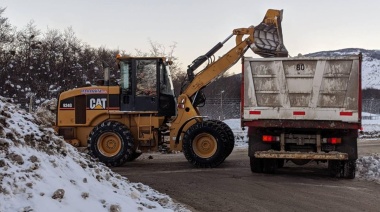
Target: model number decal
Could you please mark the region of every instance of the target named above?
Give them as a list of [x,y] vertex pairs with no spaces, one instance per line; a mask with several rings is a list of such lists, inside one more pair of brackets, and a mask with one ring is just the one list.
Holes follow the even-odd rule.
[[72,97],[69,98],[61,100],[60,105],[60,109],[63,110],[73,110],[74,108],[74,98]]
[[72,108],[73,107],[72,103],[63,103],[62,106],[64,108]]

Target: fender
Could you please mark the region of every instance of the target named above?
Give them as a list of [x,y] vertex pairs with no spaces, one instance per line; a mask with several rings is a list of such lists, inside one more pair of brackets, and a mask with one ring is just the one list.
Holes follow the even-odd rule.
[[185,132],[182,132],[183,128],[187,125],[186,124],[195,119],[200,118],[201,118],[201,121],[196,120],[198,121],[196,122],[202,122],[203,120],[204,119],[209,117],[207,116],[195,116],[187,120],[182,124],[177,133],[176,140],[175,139],[175,144],[179,144],[179,139],[181,134]]

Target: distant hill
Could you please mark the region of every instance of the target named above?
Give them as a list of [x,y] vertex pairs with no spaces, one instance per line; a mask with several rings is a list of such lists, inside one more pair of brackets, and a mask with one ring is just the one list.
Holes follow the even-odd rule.
[[[362,66],[362,89],[365,89],[363,98],[367,98],[366,96],[368,92],[371,93],[371,97],[376,99],[380,99],[380,50],[369,50],[358,48],[347,48],[345,49],[327,51],[323,51],[311,53],[304,55],[310,57],[330,57],[346,55],[356,55],[362,53],[363,57]],[[220,80],[222,80],[221,84],[226,85],[234,85],[239,84],[239,80],[241,79],[241,73],[233,75]],[[234,88],[229,89],[229,93],[230,93],[229,97],[234,98],[241,98],[235,94],[240,93],[240,87],[233,86]],[[213,95],[216,87],[220,87],[220,85],[216,86],[211,84],[207,89],[208,93]],[[217,94],[217,90],[215,94]]]
[[[222,77],[205,88],[204,92],[207,98],[205,106],[200,109],[202,113],[214,118],[228,119],[229,118],[239,118],[240,110],[240,99],[241,73],[230,76]],[[346,55],[355,55],[362,53],[363,57],[362,66],[362,100],[371,100],[372,101],[363,101],[363,110],[368,111],[375,112],[374,110],[380,102],[376,101],[380,99],[380,50],[369,50],[357,48],[349,48],[345,49],[317,52],[308,54],[303,56],[314,57],[330,57]]]
[[311,53],[304,56],[319,57],[327,57],[347,55],[357,54],[361,52],[363,54],[362,69],[362,88],[367,89],[371,88],[379,90],[380,88],[380,50],[369,50],[357,48],[347,48],[345,49],[326,51]]

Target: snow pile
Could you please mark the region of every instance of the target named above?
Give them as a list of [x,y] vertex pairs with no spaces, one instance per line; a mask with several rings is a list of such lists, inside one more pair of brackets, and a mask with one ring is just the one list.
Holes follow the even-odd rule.
[[380,155],[378,154],[373,154],[375,155],[360,157],[357,161],[357,171],[356,175],[358,178],[373,181],[380,183]]
[[247,129],[246,127],[244,131],[241,127],[240,119],[227,119],[222,122],[225,122],[231,128],[234,134],[235,138],[235,146],[240,147],[247,147],[248,145],[248,138],[247,133]]
[[114,212],[123,211],[188,211],[183,206],[176,203],[167,195],[161,194],[147,186],[139,183],[130,183],[127,178],[113,172],[107,167],[95,161],[87,155],[79,152],[73,147],[65,143],[63,139],[56,136],[53,129],[41,127],[44,117],[30,114],[10,103],[10,100],[0,97],[0,211],[110,211]]
[[[374,114],[363,112],[362,113],[362,118],[363,116],[362,125],[363,131],[361,136],[359,137],[364,138],[380,138],[380,117],[378,114]],[[367,118],[368,119],[365,119],[363,118]]]

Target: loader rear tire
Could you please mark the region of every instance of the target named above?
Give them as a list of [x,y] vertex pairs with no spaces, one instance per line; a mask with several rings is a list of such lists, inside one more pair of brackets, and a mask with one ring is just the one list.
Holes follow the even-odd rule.
[[223,133],[225,133],[226,139],[227,137],[226,142],[225,157],[227,158],[232,152],[234,148],[235,144],[235,137],[233,132],[229,126],[225,123],[221,121],[217,120],[210,120],[221,126],[223,130]]
[[94,128],[91,132],[88,139],[88,147],[89,153],[92,157],[97,158],[102,162],[108,166],[113,167],[122,165],[132,157],[134,143],[133,138],[131,134],[129,129],[124,125],[118,122],[114,121],[105,121]]
[[130,156],[129,158],[128,156],[127,162],[129,162],[133,161],[139,157],[140,155],[141,157],[142,152],[139,152],[133,151],[131,155]]
[[197,167],[202,168],[213,168],[218,166],[224,161],[225,157],[226,148],[225,143],[226,143],[224,135],[222,132],[222,127],[216,123],[208,120],[194,124],[187,130],[184,136],[182,145],[184,154],[187,160],[192,164]]

